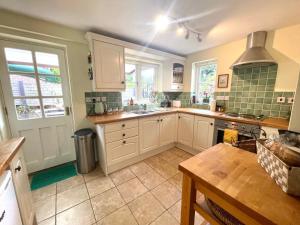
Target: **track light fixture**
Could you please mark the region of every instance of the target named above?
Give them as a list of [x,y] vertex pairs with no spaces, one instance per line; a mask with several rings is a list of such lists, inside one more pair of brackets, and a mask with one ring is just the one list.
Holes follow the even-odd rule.
[[178,19],[174,18],[164,15],[159,15],[161,16],[158,16],[155,22],[156,29],[159,31],[161,31],[166,30],[168,26],[173,24],[177,24],[178,27],[176,31],[177,35],[182,35],[185,33],[185,38],[187,41],[190,37],[190,35],[195,35],[198,42],[202,42],[201,33],[200,31],[189,26],[188,21],[182,21],[182,19]]

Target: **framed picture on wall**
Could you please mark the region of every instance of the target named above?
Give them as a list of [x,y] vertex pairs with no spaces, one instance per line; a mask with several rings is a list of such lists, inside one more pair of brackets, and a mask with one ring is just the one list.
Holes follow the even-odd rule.
[[222,74],[218,75],[218,88],[227,88],[228,86],[229,74]]

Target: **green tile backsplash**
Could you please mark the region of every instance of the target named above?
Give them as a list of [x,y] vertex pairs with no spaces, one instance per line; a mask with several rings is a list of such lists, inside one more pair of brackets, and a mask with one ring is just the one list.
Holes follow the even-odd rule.
[[[229,96],[229,101],[223,101],[218,100],[217,104],[225,105],[226,111],[244,113],[258,115],[262,114],[269,117],[281,117],[285,118],[289,117],[292,105],[292,104],[287,103],[287,97],[294,97],[294,92],[274,92],[275,85],[277,72],[277,65],[273,65],[269,66],[258,66],[235,68],[233,71],[231,88],[231,92],[216,92],[214,96]],[[277,103],[277,97],[282,97],[286,97],[285,103]]]

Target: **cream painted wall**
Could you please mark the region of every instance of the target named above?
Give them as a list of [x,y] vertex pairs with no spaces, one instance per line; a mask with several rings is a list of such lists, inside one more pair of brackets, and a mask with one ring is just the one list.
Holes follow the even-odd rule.
[[[297,56],[300,60],[300,26],[296,26],[289,29],[283,29],[281,30],[268,32],[266,48],[278,63],[278,67],[277,78],[275,86],[275,91],[295,91],[300,70],[300,62],[296,62]],[[191,54],[187,56],[185,67],[185,91],[191,91],[191,85],[192,63],[212,59],[216,59],[218,63],[217,74],[224,74],[228,73],[230,76],[229,84],[231,84],[232,69],[229,69],[231,65],[242,53],[246,47],[246,38],[241,40],[236,41],[213,48]],[[230,86],[226,89],[216,89],[216,91],[230,91]],[[292,44],[297,40],[297,45]],[[297,30],[297,34],[294,34],[295,30]]]
[[58,45],[63,46],[66,50],[66,56],[69,69],[70,86],[71,90],[72,98],[73,115],[74,119],[75,129],[76,129],[92,126],[85,118],[86,114],[85,102],[84,95],[85,91],[92,91],[92,83],[88,78],[87,73],[88,69],[87,56],[89,51],[87,43],[84,37],[84,33],[67,27],[21,15],[2,10],[0,10],[0,35],[7,36],[3,38],[19,37],[26,38],[33,42],[40,41],[46,42],[51,45]]

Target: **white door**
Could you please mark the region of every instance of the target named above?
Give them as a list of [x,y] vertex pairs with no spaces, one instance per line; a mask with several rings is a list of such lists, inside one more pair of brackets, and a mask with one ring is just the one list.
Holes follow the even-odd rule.
[[140,148],[140,153],[142,153],[150,151],[158,148],[159,146],[159,133],[160,118],[158,117],[149,117],[151,118],[140,119],[139,122],[139,128]]
[[178,119],[178,142],[187,146],[192,147],[193,140],[194,126],[194,117],[193,115],[185,114],[179,114]]
[[213,142],[214,121],[214,119],[196,116],[195,117],[194,130],[194,134],[193,147],[198,150],[204,150],[212,146]]
[[70,115],[70,102],[68,76],[66,71],[64,49],[45,47],[35,45],[4,41],[0,41],[0,68],[2,87],[10,125],[13,136],[24,136],[26,140],[23,148],[28,171],[32,172],[58,165],[75,159],[74,145],[71,136],[73,132],[73,121]]
[[176,130],[177,132],[176,123],[176,116],[174,113],[173,115],[169,115],[163,116],[160,117],[160,146],[163,146],[172,143],[174,143],[176,138]]
[[93,47],[94,59],[93,66],[94,64],[95,85],[95,89],[121,89],[121,90],[125,89],[125,74],[124,69],[125,71],[124,56],[124,47],[111,44],[99,41],[93,41]]

